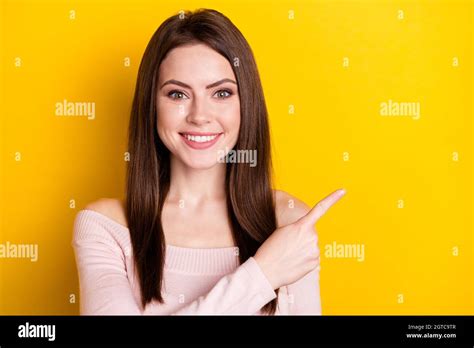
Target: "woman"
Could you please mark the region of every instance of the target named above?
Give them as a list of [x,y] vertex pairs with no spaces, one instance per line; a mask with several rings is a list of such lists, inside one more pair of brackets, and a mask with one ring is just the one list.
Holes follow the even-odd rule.
[[[199,10],[170,17],[160,26],[148,44],[139,69],[129,128],[129,150],[131,157],[127,170],[127,186],[125,202],[112,199],[102,199],[87,206],[76,217],[73,242],[79,272],[82,314],[321,314],[319,283],[319,251],[313,223],[344,194],[343,190],[336,191],[311,210],[305,204],[286,193],[272,190],[269,130],[265,101],[254,57],[244,37],[228,18],[215,10]],[[229,160],[230,151],[254,151],[259,156],[252,165]]]

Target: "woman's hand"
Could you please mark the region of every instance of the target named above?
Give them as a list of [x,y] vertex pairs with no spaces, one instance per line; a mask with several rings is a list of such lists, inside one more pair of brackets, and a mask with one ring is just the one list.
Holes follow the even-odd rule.
[[345,190],[337,190],[316,204],[309,212],[294,223],[276,229],[273,233],[260,247],[257,251],[254,257],[274,289],[290,284],[298,280],[319,266],[319,257],[320,253],[317,244],[318,238],[315,230],[314,225],[326,212],[335,203],[345,194]]

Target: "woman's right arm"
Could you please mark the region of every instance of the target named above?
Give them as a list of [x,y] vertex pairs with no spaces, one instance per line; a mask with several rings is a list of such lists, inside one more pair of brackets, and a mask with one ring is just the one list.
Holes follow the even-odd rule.
[[118,244],[105,236],[106,231],[100,226],[92,222],[84,223],[83,217],[79,216],[75,220],[74,235],[72,243],[75,255],[79,279],[80,293],[80,315],[138,315],[142,314],[139,304],[135,300],[127,275],[123,253]]

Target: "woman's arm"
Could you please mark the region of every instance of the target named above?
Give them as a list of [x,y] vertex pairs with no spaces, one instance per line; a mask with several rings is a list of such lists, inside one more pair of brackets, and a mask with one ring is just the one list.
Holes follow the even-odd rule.
[[276,293],[268,281],[253,257],[250,257],[247,261],[242,264],[236,271],[220,279],[210,292],[172,314],[242,314],[244,315],[255,314],[266,304],[276,297]]
[[290,315],[322,315],[319,280],[319,270],[315,269],[296,282],[287,286],[288,291],[289,311]]
[[139,304],[135,300],[133,293],[128,280],[123,253],[119,246],[108,239],[101,236],[100,226],[92,226],[89,223],[86,231],[81,230],[84,226],[80,225],[80,221],[76,220],[74,232],[73,245],[79,277],[80,293],[80,311],[81,315],[137,315],[142,314]]
[[[83,315],[137,315],[144,314],[140,304],[136,302],[127,275],[124,255],[119,245],[104,227],[93,221],[83,221],[84,216],[79,215],[75,222],[73,244],[79,276],[80,286],[80,310]],[[267,303],[276,297],[275,292],[252,256],[232,273],[220,279],[208,293],[175,312],[166,314],[255,314]]]
[[[315,269],[310,272],[292,284],[287,285],[289,308],[289,314],[305,314],[322,315],[320,291],[320,278],[319,269]],[[304,202],[292,195],[284,191],[278,190],[274,190],[276,212],[278,227],[286,226],[295,222],[310,212],[310,207]]]

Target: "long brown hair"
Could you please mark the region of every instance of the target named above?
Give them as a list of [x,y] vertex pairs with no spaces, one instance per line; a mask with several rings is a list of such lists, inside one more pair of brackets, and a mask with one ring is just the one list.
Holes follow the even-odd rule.
[[[277,227],[272,193],[270,137],[266,104],[256,64],[251,48],[241,33],[227,17],[214,10],[202,9],[192,12],[183,12],[169,18],[157,29],[147,46],[140,64],[130,118],[128,148],[131,157],[127,167],[126,214],[141,291],[142,307],[153,300],[164,303],[161,293],[166,246],[161,219],[161,214],[170,183],[170,153],[157,134],[157,121],[156,98],[159,66],[169,51],[181,45],[196,43],[204,43],[225,57],[231,65],[237,80],[240,99],[241,119],[238,140],[233,150],[257,149],[258,159],[256,166],[251,168],[248,164],[226,163],[226,184],[227,208],[234,241],[239,249],[240,264],[254,255],[259,247]],[[263,307],[262,311],[267,314],[275,314],[278,296]]]

